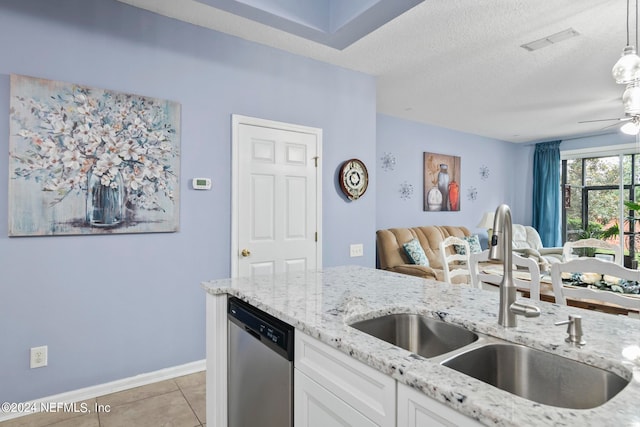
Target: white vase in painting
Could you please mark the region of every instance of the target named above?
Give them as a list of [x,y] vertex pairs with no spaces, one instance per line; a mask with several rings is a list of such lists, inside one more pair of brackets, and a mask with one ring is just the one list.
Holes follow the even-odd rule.
[[437,188],[439,187],[434,186],[428,191],[427,196],[427,206],[429,211],[439,211],[442,209],[443,197],[442,192]]

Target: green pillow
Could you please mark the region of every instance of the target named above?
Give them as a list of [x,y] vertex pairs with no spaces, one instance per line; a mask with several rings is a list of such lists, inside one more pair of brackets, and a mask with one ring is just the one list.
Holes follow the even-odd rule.
[[[472,235],[468,236],[462,237],[462,239],[467,241],[469,245],[471,253],[478,253],[483,252],[479,240],[478,235]],[[465,255],[465,247],[461,245],[454,245],[457,254],[461,255]]]
[[413,264],[425,266],[429,266],[429,261],[422,247],[417,239],[413,239],[403,245],[403,249]]

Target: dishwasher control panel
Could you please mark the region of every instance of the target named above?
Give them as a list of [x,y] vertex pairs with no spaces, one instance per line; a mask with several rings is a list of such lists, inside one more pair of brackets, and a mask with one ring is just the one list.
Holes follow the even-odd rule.
[[237,298],[231,297],[228,303],[228,319],[245,330],[247,332],[271,347],[280,352],[293,354],[293,327],[282,321],[252,306]]
[[268,326],[263,323],[259,324],[260,333],[265,336],[269,339],[276,344],[280,344],[280,343],[284,342],[284,333],[272,327]]

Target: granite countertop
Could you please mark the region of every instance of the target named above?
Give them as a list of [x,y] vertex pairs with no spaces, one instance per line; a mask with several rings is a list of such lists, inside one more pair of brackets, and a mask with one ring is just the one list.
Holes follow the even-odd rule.
[[[445,283],[363,267],[347,266],[322,270],[272,276],[215,280],[203,283],[202,287],[210,294],[228,294],[236,296],[292,325],[297,329],[326,343],[372,367],[487,425],[526,425],[639,426],[640,420],[640,320],[541,302],[537,304],[543,313],[537,318],[524,318],[519,315],[517,328],[503,328],[497,324],[498,293],[460,286],[451,286]],[[576,410],[547,406],[519,397],[372,337],[346,325],[356,321],[390,313],[419,313],[463,326],[470,330],[578,360],[603,368],[631,380],[630,384],[610,401],[597,408]],[[554,326],[554,322],[568,319],[568,314],[582,314],[586,346],[580,350],[565,343],[566,326]]]

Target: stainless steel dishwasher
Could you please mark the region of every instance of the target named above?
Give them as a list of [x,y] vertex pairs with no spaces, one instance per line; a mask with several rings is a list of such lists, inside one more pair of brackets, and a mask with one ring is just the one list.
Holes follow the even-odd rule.
[[286,323],[234,297],[230,297],[228,305],[228,427],[282,427],[293,426],[293,340],[294,328]]

